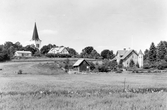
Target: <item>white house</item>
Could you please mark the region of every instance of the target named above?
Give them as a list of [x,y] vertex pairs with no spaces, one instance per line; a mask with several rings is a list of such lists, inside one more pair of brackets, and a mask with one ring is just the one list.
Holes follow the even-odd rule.
[[57,54],[69,54],[69,53],[66,47],[61,46],[59,47],[55,47],[50,49],[48,53]]
[[133,60],[135,64],[139,64],[139,67],[142,68],[143,66],[143,54],[141,50],[140,50],[138,54],[135,50],[129,50],[123,49],[125,50],[118,50],[114,59],[115,61],[116,59],[117,63],[120,63],[121,60],[124,67],[129,67],[129,65],[131,61],[132,60]]
[[14,55],[16,57],[31,57],[32,55],[33,54],[29,51],[16,51]]

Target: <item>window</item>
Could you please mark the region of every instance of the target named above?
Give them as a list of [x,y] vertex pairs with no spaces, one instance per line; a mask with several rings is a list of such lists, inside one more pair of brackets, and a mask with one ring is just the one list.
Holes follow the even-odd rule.
[[36,47],[39,48],[39,44],[36,44]]

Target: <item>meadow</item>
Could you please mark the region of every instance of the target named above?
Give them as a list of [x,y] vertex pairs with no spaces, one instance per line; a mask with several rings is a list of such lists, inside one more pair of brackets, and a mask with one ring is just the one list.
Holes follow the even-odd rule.
[[[51,62],[14,62],[0,63],[0,81],[0,109],[9,110],[46,110],[167,110],[167,73],[148,73],[142,74],[123,72],[125,73],[111,73],[113,72],[105,73],[77,74],[68,74],[64,72],[64,70],[60,69],[56,63],[49,61]],[[17,74],[19,70],[22,70],[23,74]]]

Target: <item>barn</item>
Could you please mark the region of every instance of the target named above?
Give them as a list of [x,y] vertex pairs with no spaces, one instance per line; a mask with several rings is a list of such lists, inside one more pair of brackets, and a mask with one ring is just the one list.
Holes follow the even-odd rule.
[[78,60],[77,60],[73,66],[73,68],[79,71],[80,72],[86,71],[90,71],[90,66],[88,62],[84,59],[80,59]]

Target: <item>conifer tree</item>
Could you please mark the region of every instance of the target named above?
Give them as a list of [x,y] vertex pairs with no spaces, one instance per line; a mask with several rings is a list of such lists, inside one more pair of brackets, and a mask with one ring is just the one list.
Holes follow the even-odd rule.
[[167,51],[166,51],[164,43],[162,41],[158,44],[157,49],[157,58],[158,62],[159,60],[163,60],[165,57]]
[[145,62],[147,60],[149,60],[149,50],[147,48],[144,52],[144,58]]
[[148,54],[148,58],[149,62],[155,62],[156,60],[156,48],[153,42],[152,43],[149,50]]

